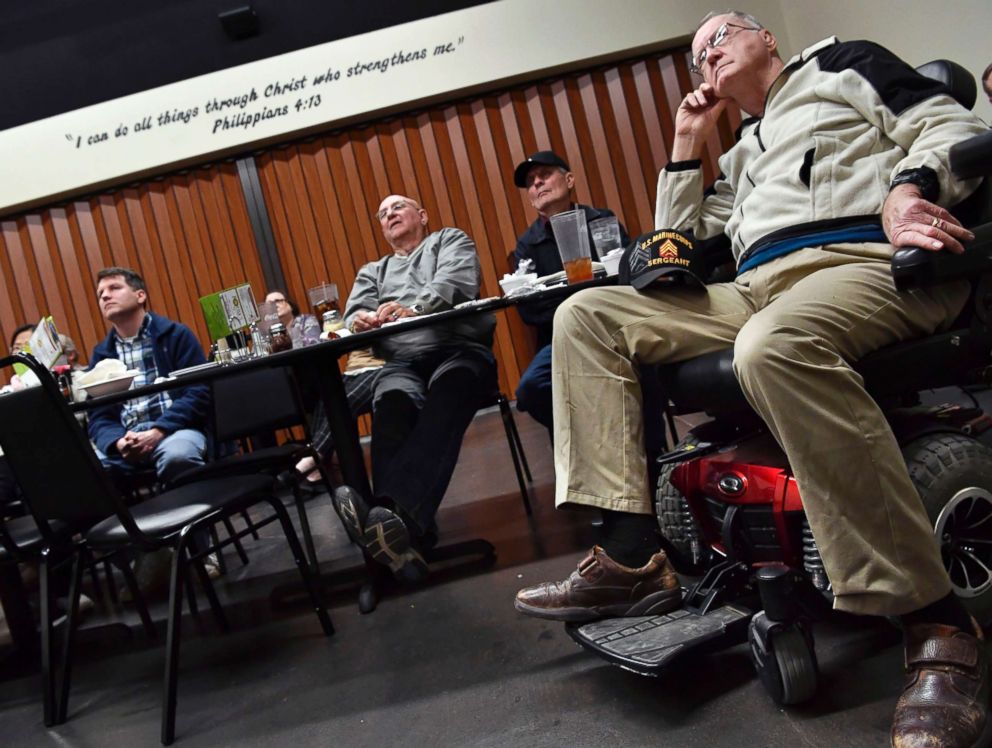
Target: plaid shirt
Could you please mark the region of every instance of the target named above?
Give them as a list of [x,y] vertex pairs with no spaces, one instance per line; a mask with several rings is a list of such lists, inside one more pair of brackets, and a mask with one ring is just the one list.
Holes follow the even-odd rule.
[[[153,383],[158,374],[151,337],[148,331],[151,321],[151,316],[146,314],[138,333],[132,338],[123,338],[115,333],[114,342],[118,359],[123,362],[128,370],[137,370],[141,372],[135,379],[135,387]],[[133,430],[144,425],[146,429],[172,405],[172,399],[167,392],[126,401],[123,405],[121,413],[121,422],[125,429]]]

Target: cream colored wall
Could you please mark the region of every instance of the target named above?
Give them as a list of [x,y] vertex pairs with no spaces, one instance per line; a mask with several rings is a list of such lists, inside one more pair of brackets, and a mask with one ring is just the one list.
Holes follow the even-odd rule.
[[[833,33],[843,40],[869,39],[885,46],[913,65],[918,65],[933,59],[944,58],[956,61],[972,72],[977,79],[992,59],[992,2],[988,0],[945,0],[936,4],[929,0],[780,0],[781,17],[785,27],[776,27],[773,22],[757,16],[767,25],[784,38],[789,54]],[[974,111],[987,122],[992,123],[992,107],[983,92],[979,90],[979,100]]]

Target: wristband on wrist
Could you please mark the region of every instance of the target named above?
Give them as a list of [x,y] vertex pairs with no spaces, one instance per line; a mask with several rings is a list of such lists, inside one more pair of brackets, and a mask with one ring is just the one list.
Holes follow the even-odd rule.
[[671,161],[665,166],[665,170],[670,172],[687,171],[699,169],[702,165],[701,159],[690,159],[692,160],[675,161]]
[[921,168],[905,170],[896,175],[892,180],[890,186],[890,191],[897,186],[904,184],[912,184],[918,187],[922,198],[931,202],[935,202],[939,196],[939,182],[935,172],[926,166]]

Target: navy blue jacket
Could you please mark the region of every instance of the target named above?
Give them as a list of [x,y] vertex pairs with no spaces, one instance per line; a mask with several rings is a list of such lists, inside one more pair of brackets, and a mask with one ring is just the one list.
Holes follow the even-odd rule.
[[[513,253],[515,267],[522,259],[532,259],[535,265],[534,270],[539,277],[562,271],[563,267],[550,222],[538,217],[519,238]],[[524,322],[537,328],[539,349],[551,342],[553,315],[562,299],[520,304],[517,308]],[[607,209],[599,209],[581,205],[576,205],[585,211],[587,223],[600,218],[614,216],[613,212]],[[630,240],[622,223],[620,229],[622,246],[626,246]],[[589,244],[593,260],[599,260],[590,234]]]
[[[165,376],[175,370],[203,363],[207,361],[198,340],[188,327],[158,315],[151,315],[149,333],[152,339],[158,376]],[[204,430],[209,403],[209,392],[207,384],[199,384],[171,391],[172,405],[154,422],[154,426],[169,434],[181,429]],[[121,421],[122,404],[102,406],[89,412],[89,437],[104,454],[116,454],[116,442],[127,433]],[[90,369],[105,358],[118,358],[114,341],[116,334],[112,329],[107,337],[95,347],[90,360]]]

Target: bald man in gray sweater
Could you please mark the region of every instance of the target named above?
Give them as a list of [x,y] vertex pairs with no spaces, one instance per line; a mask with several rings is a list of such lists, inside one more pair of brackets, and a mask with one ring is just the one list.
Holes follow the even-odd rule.
[[[369,506],[357,492],[345,486],[335,490],[334,500],[351,536],[403,581],[419,581],[428,571],[420,551],[436,542],[435,516],[457,462],[463,435],[478,408],[496,392],[496,365],[491,349],[495,319],[490,313],[425,327],[378,341],[372,350],[387,362],[376,381],[373,402],[372,455],[373,500]],[[382,201],[376,215],[392,253],[359,269],[344,316],[351,332],[364,332],[407,317],[445,311],[462,302],[478,298],[481,272],[475,244],[464,232],[450,227],[429,233],[427,212],[411,197],[391,194]]]

